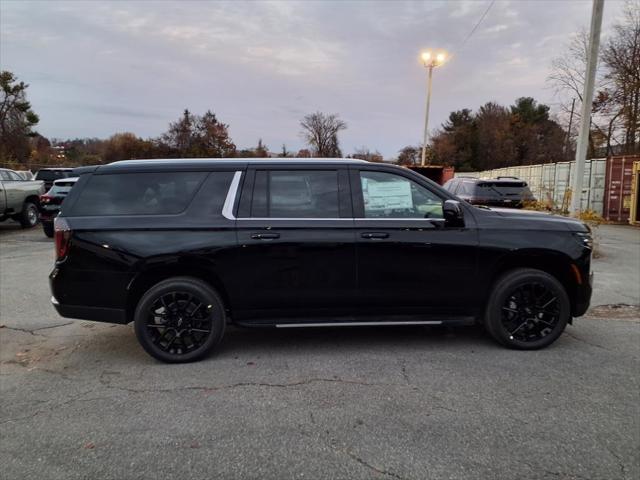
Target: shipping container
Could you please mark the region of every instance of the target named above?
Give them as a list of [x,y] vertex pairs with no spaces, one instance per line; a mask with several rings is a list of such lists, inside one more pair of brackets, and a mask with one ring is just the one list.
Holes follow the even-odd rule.
[[605,191],[604,205],[603,206],[604,218],[609,221],[622,222],[628,222],[630,217],[631,203],[633,167],[634,161],[640,160],[640,156],[615,156],[608,159],[606,170]]
[[451,167],[439,165],[427,165],[423,166],[409,166],[408,168],[420,174],[441,185],[442,185],[452,178],[454,178],[455,172],[454,167]]
[[640,160],[638,160],[633,162],[632,175],[632,184],[631,203],[629,223],[633,225],[640,225]]

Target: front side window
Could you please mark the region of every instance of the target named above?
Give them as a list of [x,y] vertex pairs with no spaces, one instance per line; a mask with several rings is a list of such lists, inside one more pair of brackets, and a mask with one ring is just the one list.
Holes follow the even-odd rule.
[[443,218],[442,199],[424,187],[402,176],[390,173],[361,171],[360,174],[365,218],[434,218],[439,219]]
[[334,170],[311,171],[307,170],[292,171],[278,170],[269,171],[261,170],[256,172],[251,212],[251,217],[262,218],[339,218],[338,172]]

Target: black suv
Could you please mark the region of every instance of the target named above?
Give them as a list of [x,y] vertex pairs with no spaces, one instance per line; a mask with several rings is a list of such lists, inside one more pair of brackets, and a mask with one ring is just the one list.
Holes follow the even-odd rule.
[[134,321],[136,335],[148,354],[167,362],[189,361],[202,357],[218,344],[228,323],[241,326],[278,328],[367,325],[451,325],[481,322],[496,340],[509,347],[529,350],[544,347],[556,340],[573,317],[585,314],[591,297],[591,239],[588,227],[576,220],[535,212],[494,210],[470,206],[421,175],[400,167],[354,160],[183,160],[128,161],[77,170],[80,176],[55,221],[56,263],[50,277],[53,304],[61,316],[124,324]]
[[472,204],[498,207],[521,208],[526,201],[535,201],[535,198],[529,188],[527,183],[515,177],[498,177],[495,179],[480,179],[461,176],[452,179],[446,182],[443,187],[460,198]]

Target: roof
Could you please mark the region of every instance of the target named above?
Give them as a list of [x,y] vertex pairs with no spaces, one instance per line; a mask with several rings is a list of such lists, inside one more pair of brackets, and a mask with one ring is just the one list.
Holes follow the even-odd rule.
[[364,160],[340,158],[281,158],[187,158],[165,159],[131,160],[126,160],[111,163],[107,165],[114,166],[145,165],[162,165],[169,164],[192,165],[190,164],[202,165],[237,164],[246,164],[267,163],[272,164],[303,163],[310,162],[328,164],[355,164],[370,163]]
[[79,175],[92,172],[101,173],[107,173],[121,171],[127,171],[131,172],[165,170],[169,171],[180,170],[193,171],[206,170],[218,167],[243,168],[250,165],[260,164],[265,165],[319,165],[362,165],[371,163],[363,160],[336,158],[211,158],[178,158],[173,159],[125,160],[103,165],[80,167],[74,169],[74,174]]

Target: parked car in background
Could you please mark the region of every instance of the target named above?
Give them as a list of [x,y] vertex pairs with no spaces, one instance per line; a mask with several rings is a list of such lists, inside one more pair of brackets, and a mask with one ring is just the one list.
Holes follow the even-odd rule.
[[53,223],[54,219],[57,215],[64,200],[77,180],[77,177],[72,177],[55,180],[51,189],[44,194],[40,196],[40,219],[45,235],[51,238],[54,236],[54,230]]
[[240,326],[278,328],[379,325],[454,325],[480,322],[497,341],[511,348],[534,349],[548,346],[560,336],[568,322],[586,312],[591,298],[591,239],[589,227],[578,220],[531,211],[479,208],[462,201],[435,183],[406,168],[356,160],[286,159],[239,160],[182,159],[131,161],[75,169],[80,178],[67,197],[55,222],[55,265],[50,277],[53,304],[61,316],[124,324],[134,321],[137,338],[148,353],[165,362],[185,362],[203,357],[221,341],[227,322]]
[[39,170],[36,174],[35,179],[44,181],[45,189],[47,191],[52,187],[54,180],[62,178],[67,178],[73,176],[73,168],[44,168]]
[[474,205],[480,205],[502,207],[521,208],[525,202],[535,201],[535,198],[529,188],[527,183],[515,177],[499,177],[495,179],[482,179],[460,176],[450,180],[444,184],[444,188],[458,197]]
[[38,212],[39,196],[45,191],[44,186],[42,181],[25,180],[22,176],[18,175],[15,171],[7,169],[0,169],[0,221],[11,219],[19,222],[23,228],[33,227],[38,221]]
[[35,179],[35,175],[29,170],[16,170],[15,172],[23,178],[23,179],[28,180],[33,180]]

